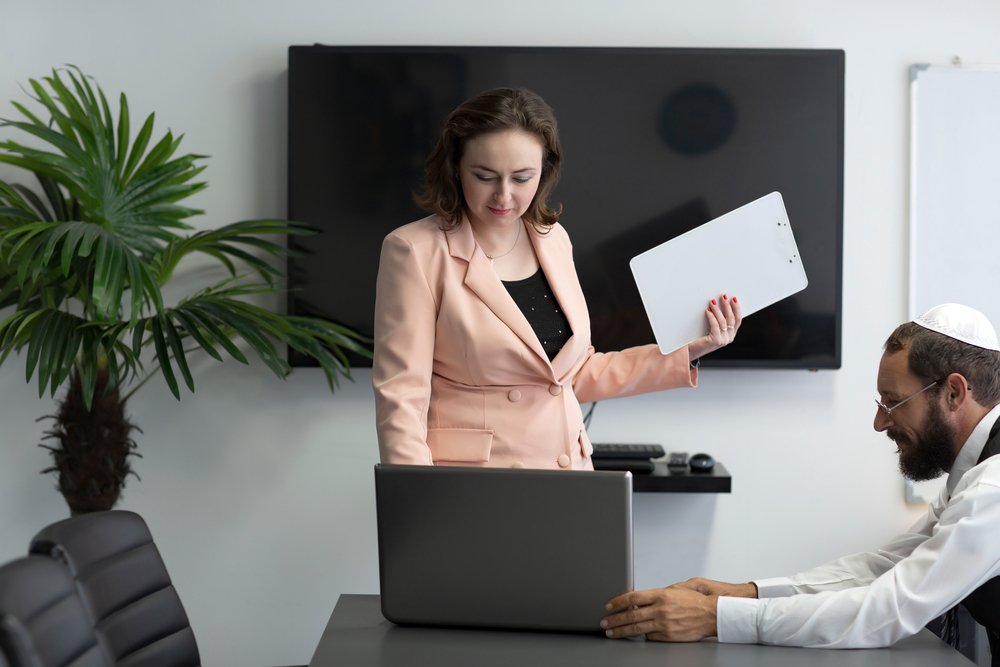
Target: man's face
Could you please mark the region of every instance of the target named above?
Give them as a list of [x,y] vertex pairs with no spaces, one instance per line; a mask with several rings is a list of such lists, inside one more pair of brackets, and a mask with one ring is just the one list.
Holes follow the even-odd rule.
[[[954,459],[956,431],[941,403],[940,385],[936,385],[917,395],[927,384],[909,372],[908,351],[904,350],[894,353],[884,353],[879,368],[877,385],[881,403],[892,410],[888,415],[882,407],[877,407],[874,422],[874,429],[885,433],[897,446],[900,470],[905,477],[915,481],[932,479],[949,470]],[[897,407],[892,407],[911,396],[914,397]]]

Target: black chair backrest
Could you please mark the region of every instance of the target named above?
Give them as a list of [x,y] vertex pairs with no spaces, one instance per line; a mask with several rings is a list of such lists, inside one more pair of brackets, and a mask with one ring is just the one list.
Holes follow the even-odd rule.
[[103,637],[115,663],[120,667],[192,667],[200,664],[198,648],[185,611],[147,526],[140,516],[129,511],[113,510],[80,515],[49,525],[37,534],[31,544],[30,553],[47,555],[64,563],[78,584],[82,596],[93,616],[97,633]]
[[79,595],[76,584],[64,566],[48,558],[37,556],[28,556],[10,562],[0,567],[0,664],[12,667],[112,667],[111,659],[95,632],[92,619]]

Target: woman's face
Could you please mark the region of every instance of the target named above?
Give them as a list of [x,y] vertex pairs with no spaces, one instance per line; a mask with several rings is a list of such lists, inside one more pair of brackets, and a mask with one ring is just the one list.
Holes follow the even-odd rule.
[[459,166],[459,173],[468,217],[475,228],[484,225],[508,225],[518,221],[531,204],[537,191],[542,173],[543,146],[541,140],[529,132],[513,129],[481,135],[466,142]]

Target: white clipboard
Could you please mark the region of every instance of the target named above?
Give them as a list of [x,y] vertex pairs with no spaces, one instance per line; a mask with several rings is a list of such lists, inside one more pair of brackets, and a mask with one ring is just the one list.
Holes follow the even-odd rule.
[[743,318],[807,287],[808,281],[792,232],[780,192],[773,192],[634,257],[629,263],[661,354],[667,354],[708,333],[705,311],[710,301],[724,293],[737,296]]

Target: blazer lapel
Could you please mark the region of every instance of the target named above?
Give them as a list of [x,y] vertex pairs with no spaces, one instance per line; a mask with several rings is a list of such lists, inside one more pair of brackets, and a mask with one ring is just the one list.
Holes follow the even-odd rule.
[[553,360],[552,364],[556,377],[560,378],[571,369],[590,344],[590,321],[585,299],[579,284],[571,252],[561,244],[553,242],[546,236],[538,234],[532,225],[528,225],[529,237],[533,244],[536,256],[549,284],[571,327],[572,335]]
[[464,216],[461,225],[447,234],[450,256],[468,261],[468,269],[464,282],[501,321],[506,325],[549,367],[549,361],[536,334],[493,270],[488,259],[473,237],[470,223]]

